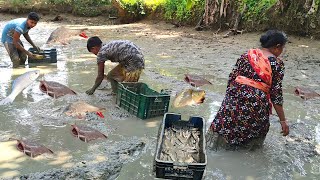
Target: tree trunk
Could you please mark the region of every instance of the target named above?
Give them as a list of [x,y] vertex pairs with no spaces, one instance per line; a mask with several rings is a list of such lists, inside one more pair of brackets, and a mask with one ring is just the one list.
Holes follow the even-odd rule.
[[201,30],[204,27],[209,27],[209,28],[213,27],[225,29],[230,29],[234,27],[234,23],[240,24],[239,23],[239,19],[236,19],[240,16],[239,15],[235,10],[236,10],[238,5],[238,1],[226,0],[205,0],[205,11],[203,16],[198,23],[196,27],[197,30]]

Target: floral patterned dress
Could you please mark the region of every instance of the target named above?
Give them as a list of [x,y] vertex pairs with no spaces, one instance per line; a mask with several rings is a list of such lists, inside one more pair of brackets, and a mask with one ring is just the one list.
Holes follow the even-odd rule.
[[[248,55],[246,52],[238,59],[232,72],[230,73],[225,97],[217,114],[211,125],[212,130],[220,135],[231,145],[242,145],[247,143],[254,138],[261,138],[265,137],[269,130],[270,125],[269,120],[270,109],[271,109],[267,95],[264,91],[247,85],[241,84],[235,81],[237,76],[242,76],[255,80],[253,81],[263,82],[251,66],[248,60]],[[268,57],[272,71],[272,82],[270,90],[270,98],[272,103],[274,104],[283,105],[282,87],[282,82],[284,74],[284,62],[272,56]]]

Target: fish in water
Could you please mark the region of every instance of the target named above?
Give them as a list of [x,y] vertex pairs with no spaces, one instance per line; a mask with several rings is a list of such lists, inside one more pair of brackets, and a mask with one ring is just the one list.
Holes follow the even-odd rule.
[[305,100],[317,97],[320,97],[320,94],[314,91],[307,88],[301,87],[296,87],[294,92],[295,94],[295,95],[299,96],[303,99]]
[[74,136],[85,142],[89,142],[93,140],[95,140],[99,138],[106,138],[108,137],[99,131],[93,128],[87,126],[79,125],[71,125],[72,128],[71,131]]
[[0,100],[0,105],[4,105],[12,103],[18,94],[26,88],[32,83],[39,77],[40,71],[38,70],[33,70],[35,71],[30,71],[23,74],[14,80],[12,84],[12,90],[9,96],[8,96],[4,99],[1,102]]
[[76,92],[75,92],[66,86],[57,82],[51,81],[40,81],[40,85],[39,87],[41,91],[45,93],[54,98],[58,98],[67,94],[74,95],[76,95]]
[[69,43],[70,38],[78,36],[85,38],[88,38],[85,33],[85,29],[86,30],[89,28],[77,29],[70,29],[63,26],[59,27],[52,32],[46,43],[47,44],[56,43],[60,43],[64,45],[70,44]]
[[13,138],[9,138],[9,140],[16,140],[17,142],[16,148],[20,151],[29,156],[33,158],[45,153],[49,153],[54,154],[53,151],[44,146],[34,142],[26,140],[22,140]]
[[202,90],[186,89],[177,94],[176,98],[174,99],[173,106],[176,107],[181,107],[195,105],[203,103],[205,99],[205,92],[206,91]]
[[203,86],[203,85],[207,84],[212,85],[212,83],[205,79],[197,75],[185,74],[185,76],[184,80],[192,86],[197,87]]
[[66,107],[66,108],[64,111],[64,112],[67,116],[78,117],[79,119],[83,119],[85,118],[87,113],[94,112],[99,116],[99,117],[104,118],[103,114],[101,112],[105,110],[105,108],[96,107],[89,104],[83,101],[79,101],[74,103],[73,103]]

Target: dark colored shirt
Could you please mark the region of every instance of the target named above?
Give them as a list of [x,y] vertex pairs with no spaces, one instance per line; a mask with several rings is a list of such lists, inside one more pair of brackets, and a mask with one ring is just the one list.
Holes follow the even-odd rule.
[[104,62],[108,60],[112,62],[119,62],[119,64],[123,65],[128,72],[144,68],[144,57],[139,47],[134,44],[133,42],[126,40],[116,40],[103,44],[100,50],[97,55],[97,62]]

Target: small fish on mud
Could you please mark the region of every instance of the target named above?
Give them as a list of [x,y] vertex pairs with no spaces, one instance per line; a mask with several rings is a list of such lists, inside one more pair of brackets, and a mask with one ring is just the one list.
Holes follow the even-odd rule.
[[186,89],[177,94],[175,100],[174,98],[173,106],[175,107],[179,107],[190,106],[200,104],[204,102],[205,98],[205,92],[206,91],[202,90]]
[[318,97],[320,97],[320,94],[314,91],[304,87],[296,87],[294,92],[295,94],[295,95],[299,96],[303,99],[306,100]]
[[39,87],[41,91],[49,95],[49,96],[54,98],[58,98],[67,94],[74,95],[76,95],[76,92],[72,90],[66,86],[57,82],[51,81],[40,81],[40,83]]
[[73,37],[79,36],[84,38],[88,38],[89,37],[85,34],[85,30],[89,29],[88,28],[78,29],[70,29],[63,26],[62,26],[60,27],[59,27],[52,32],[46,43],[47,44],[56,43],[60,43],[64,45],[65,45],[69,44],[69,40]]
[[204,78],[197,75],[185,74],[185,76],[184,80],[192,86],[195,87],[199,87],[205,85],[205,84],[212,85],[212,83]]
[[40,71],[38,70],[33,70],[35,71],[30,71],[23,74],[14,80],[12,84],[12,90],[9,96],[6,97],[6,98],[1,101],[0,100],[0,105],[4,105],[12,103],[18,94],[22,93],[20,92],[22,91],[35,81],[39,76],[40,75]]
[[99,117],[104,118],[103,114],[102,113],[105,109],[106,108],[96,107],[91,105],[83,101],[80,101],[73,103],[67,106],[64,112],[67,116],[78,117],[79,119],[83,119],[85,118],[87,113],[91,113],[92,112],[96,113]]
[[74,136],[85,142],[89,142],[97,139],[102,138],[106,139],[108,137],[99,131],[93,128],[87,126],[79,125],[71,125],[72,128],[71,131]]
[[53,152],[53,151],[44,146],[34,142],[26,140],[22,140],[13,138],[9,138],[9,140],[16,140],[17,142],[16,148],[20,151],[29,156],[33,158],[45,153],[55,154]]

